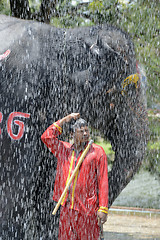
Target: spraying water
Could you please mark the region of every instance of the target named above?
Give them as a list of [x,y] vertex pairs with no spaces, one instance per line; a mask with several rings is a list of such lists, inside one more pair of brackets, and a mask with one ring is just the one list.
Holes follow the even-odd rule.
[[40,139],[41,135],[48,126],[56,120],[71,112],[79,112],[89,123],[92,128],[98,129],[104,137],[109,139],[115,154],[115,159],[109,175],[109,207],[132,178],[141,165],[145,151],[147,139],[147,118],[145,105],[142,96],[141,80],[137,70],[133,43],[127,34],[116,28],[107,26],[97,26],[64,30],[34,22],[25,21],[3,16],[0,16],[0,43],[0,60],[0,87],[1,91],[0,104],[0,143],[1,153],[0,157],[1,167],[1,193],[2,198],[0,206],[2,214],[1,221],[1,236],[5,236],[9,239],[57,239],[58,216],[52,217],[53,203],[51,197],[54,183],[56,167],[56,160],[53,156],[43,145]]

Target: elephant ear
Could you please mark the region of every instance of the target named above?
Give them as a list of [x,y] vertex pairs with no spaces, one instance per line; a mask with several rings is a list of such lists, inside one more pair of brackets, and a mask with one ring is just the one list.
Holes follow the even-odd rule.
[[122,59],[123,62],[127,65],[131,64],[131,59],[132,61],[135,57],[135,53],[133,44],[127,34],[118,29],[110,29],[110,28],[105,31],[104,30],[99,33],[97,41],[97,45],[102,49],[103,49],[104,55],[109,53],[110,51],[110,54],[113,54],[113,56],[117,56],[117,57]]
[[96,84],[100,84],[98,83],[101,82],[101,86],[106,89],[111,89],[115,85],[117,89],[121,91],[121,84],[124,79],[130,75],[136,73],[136,61],[135,56],[134,47],[128,35],[124,33],[118,29],[109,27],[103,27],[101,31],[99,31],[96,42],[90,47],[91,64],[91,68],[94,76],[96,76]]

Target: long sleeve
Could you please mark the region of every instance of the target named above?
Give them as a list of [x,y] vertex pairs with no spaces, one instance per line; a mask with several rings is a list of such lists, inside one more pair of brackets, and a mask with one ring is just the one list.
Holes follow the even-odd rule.
[[59,121],[58,121],[54,123],[46,129],[46,131],[42,134],[41,139],[43,142],[48,148],[55,156],[56,157],[57,157],[62,153],[64,148],[63,146],[63,142],[57,139],[59,138],[57,138],[62,132],[62,128],[60,126]]
[[105,153],[105,151],[102,156],[100,158],[98,162],[97,170],[98,186],[98,190],[99,206],[99,210],[97,210],[105,213],[108,214],[108,170],[107,157]]

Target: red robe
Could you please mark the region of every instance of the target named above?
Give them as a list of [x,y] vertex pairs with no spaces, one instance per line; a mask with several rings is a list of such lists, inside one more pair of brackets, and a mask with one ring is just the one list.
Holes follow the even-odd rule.
[[[108,175],[107,158],[105,153],[102,147],[93,143],[90,148],[79,169],[70,186],[70,188],[63,199],[62,206],[69,202],[70,208],[90,216],[94,214],[97,210],[103,212],[108,213]],[[56,137],[62,133],[62,129],[59,124],[59,120],[53,124],[45,131],[41,137],[42,140],[58,160],[57,165],[57,170],[54,188],[53,199],[54,201],[58,201],[65,187],[67,182],[71,175],[75,167],[75,164],[77,164],[82,153],[82,150],[79,155],[76,161],[76,156],[74,146],[67,142],[61,141]]]

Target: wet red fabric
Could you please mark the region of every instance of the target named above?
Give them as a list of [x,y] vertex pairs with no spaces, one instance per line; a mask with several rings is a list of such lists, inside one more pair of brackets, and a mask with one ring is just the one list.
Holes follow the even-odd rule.
[[[62,202],[62,205],[65,206],[66,202],[70,202],[69,203],[70,208],[80,212],[81,214],[85,214],[89,216],[94,215],[98,208],[102,207],[106,210],[108,206],[108,175],[107,158],[105,153],[102,147],[93,143],[88,152],[81,166],[77,175],[73,180],[70,186],[70,189],[65,196]],[[59,121],[57,121],[48,128],[43,134],[41,138],[42,140],[50,150],[54,154],[58,160],[57,165],[57,169],[55,183],[54,187],[53,200],[58,201],[66,185],[67,180],[71,175],[82,153],[82,150],[79,154],[78,158],[76,160],[76,154],[74,154],[74,148],[70,143],[58,140],[57,136],[61,134],[62,130],[59,125]]]
[[60,221],[59,226],[59,234],[58,239],[61,240],[97,240],[99,239],[100,229],[98,225],[98,222],[96,214],[95,214],[91,216],[87,216],[77,211],[70,209],[70,205],[68,204],[65,205],[67,206],[61,207]]

